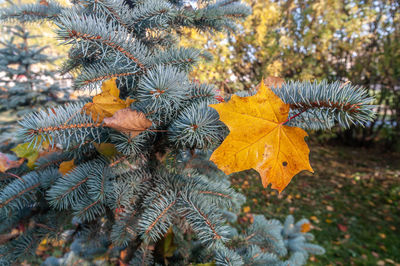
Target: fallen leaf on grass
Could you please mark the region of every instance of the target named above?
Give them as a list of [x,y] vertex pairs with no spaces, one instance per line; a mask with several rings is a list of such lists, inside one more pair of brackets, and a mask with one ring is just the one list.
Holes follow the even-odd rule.
[[334,208],[333,207],[328,205],[327,207],[326,205],[326,210],[329,211],[334,211]]
[[303,223],[301,226],[301,230],[299,230],[303,233],[306,233],[310,231],[311,229],[311,224],[309,223]]
[[249,206],[245,206],[244,208],[243,206],[243,212],[245,213],[249,213],[251,209]]
[[347,232],[347,228],[348,230],[347,226],[340,224],[337,225],[339,230],[343,232]]

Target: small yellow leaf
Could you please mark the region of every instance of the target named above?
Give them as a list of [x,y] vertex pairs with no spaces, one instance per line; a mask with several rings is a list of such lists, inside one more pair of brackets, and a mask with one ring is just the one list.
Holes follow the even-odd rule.
[[114,157],[117,153],[117,151],[114,144],[110,143],[103,143],[97,144],[99,143],[94,143],[94,146],[98,152],[106,157]]
[[163,239],[161,241],[161,247],[162,251],[161,254],[162,254],[164,258],[172,257],[177,247],[176,243],[174,241],[174,234],[172,228],[171,226],[165,235]]
[[134,100],[129,98],[125,100],[119,99],[119,94],[120,92],[116,85],[116,78],[114,78],[103,82],[102,89],[102,93],[99,94],[93,97],[92,102],[86,104],[83,108],[86,112],[88,114],[92,116],[93,120],[100,122],[106,117],[112,117],[118,110],[126,108],[130,106],[130,104],[134,102]]
[[59,172],[63,174],[61,175],[65,175],[75,168],[74,159],[71,160],[62,162],[59,167]]
[[152,125],[152,122],[146,118],[146,117],[143,113],[133,110],[129,108],[125,108],[118,111],[112,116],[104,119],[104,126],[112,128],[122,132],[129,133],[132,138],[138,135]]
[[260,173],[264,188],[271,184],[273,189],[277,189],[280,192],[286,187],[291,180],[293,176],[303,170],[307,170],[313,172],[309,162],[309,149],[304,139],[308,135],[303,129],[284,125],[287,120],[290,108],[289,104],[285,104],[271,89],[267,87],[261,82],[258,93],[252,96],[246,97],[240,97],[235,95],[226,103],[213,104],[209,105],[219,113],[221,121],[225,123],[229,129],[230,133],[223,142],[213,153],[210,159],[222,170],[228,175],[235,172],[246,170],[253,168]]
[[26,158],[28,161],[27,165],[29,168],[33,168],[36,160],[39,156],[39,151],[31,145],[29,144],[31,143],[24,143],[17,145],[15,148],[11,149],[18,157],[22,158]]

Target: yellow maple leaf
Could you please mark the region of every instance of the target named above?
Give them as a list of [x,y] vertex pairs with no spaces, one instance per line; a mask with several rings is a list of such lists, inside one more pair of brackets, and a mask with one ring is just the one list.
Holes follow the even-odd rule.
[[129,107],[134,100],[129,98],[125,100],[120,99],[119,96],[120,92],[116,84],[116,77],[111,79],[103,82],[102,87],[102,93],[99,94],[93,97],[92,102],[86,104],[83,108],[86,112],[92,116],[93,120],[100,122],[106,117],[112,117],[118,110],[123,109]]
[[112,78],[108,80],[107,80],[102,83],[102,88],[101,86],[102,92],[103,93],[107,93],[115,97],[119,98],[120,91],[119,90],[116,85],[116,78]]
[[234,94],[229,102],[209,105],[216,110],[220,114],[220,119],[228,126],[230,133],[223,142],[213,153],[210,159],[222,170],[227,174],[253,168],[260,173],[264,188],[271,182],[273,189],[277,189],[280,192],[286,187],[291,180],[293,176],[303,170],[307,170],[313,172],[309,162],[309,149],[304,139],[308,134],[300,128],[283,125],[287,120],[289,112],[289,105],[284,103],[279,97],[275,95],[271,89],[266,87],[262,81],[257,95],[246,97],[240,97]]
[[62,175],[66,175],[68,173],[76,167],[74,163],[74,159],[71,160],[62,162],[59,167],[59,171]]

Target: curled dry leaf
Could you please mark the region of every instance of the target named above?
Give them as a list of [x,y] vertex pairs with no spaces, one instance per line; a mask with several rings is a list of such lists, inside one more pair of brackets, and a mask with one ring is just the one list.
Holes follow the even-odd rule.
[[151,121],[147,119],[143,113],[129,109],[131,108],[126,108],[118,111],[111,117],[107,118],[104,118],[104,126],[112,128],[125,133],[129,133],[131,137],[135,137],[148,128],[152,125]]
[[229,129],[230,133],[223,142],[213,153],[210,159],[222,170],[227,174],[253,168],[260,173],[263,184],[266,188],[270,182],[273,188],[282,191],[296,174],[303,170],[313,171],[309,162],[309,149],[304,139],[308,135],[305,131],[297,127],[292,127],[284,125],[287,120],[289,112],[289,105],[284,103],[279,97],[275,95],[271,89],[266,87],[262,81],[257,94],[249,97],[240,97],[235,95],[226,103],[213,104],[209,106],[216,109],[220,116],[221,121],[225,123]]

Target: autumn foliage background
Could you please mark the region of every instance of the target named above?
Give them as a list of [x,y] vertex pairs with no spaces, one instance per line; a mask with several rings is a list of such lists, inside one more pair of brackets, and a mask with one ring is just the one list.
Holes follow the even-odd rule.
[[[399,3],[395,1],[377,1],[369,2],[351,0],[283,1],[246,0],[253,8],[253,14],[243,23],[238,35],[226,36],[221,35],[209,36],[192,31],[185,32],[187,37],[183,44],[205,47],[215,57],[211,63],[204,63],[194,70],[193,76],[216,84],[224,94],[254,88],[263,77],[278,76],[285,79],[320,80],[325,78],[364,86],[376,99],[377,119],[363,128],[351,128],[345,131],[338,128],[328,132],[312,132],[309,141],[311,145],[311,162],[316,174],[302,174],[296,177],[281,194],[263,189],[257,175],[251,171],[234,175],[234,186],[248,196],[241,219],[249,221],[251,212],[268,214],[272,217],[283,218],[290,212],[298,219],[305,217],[311,220],[317,239],[328,250],[325,256],[310,259],[313,265],[338,265],[361,264],[396,265],[400,263],[399,239],[400,209],[399,205],[400,195],[400,88],[400,20]],[[60,48],[54,45],[51,52],[64,56]],[[42,247],[57,252],[61,247]]]

